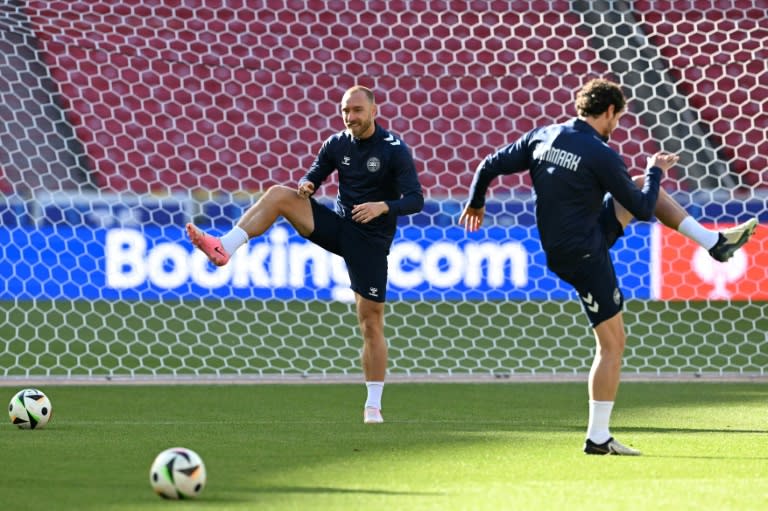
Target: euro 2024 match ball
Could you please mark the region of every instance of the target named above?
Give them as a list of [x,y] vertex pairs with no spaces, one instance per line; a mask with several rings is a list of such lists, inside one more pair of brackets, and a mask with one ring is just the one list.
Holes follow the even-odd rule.
[[154,491],[160,496],[167,499],[189,499],[198,497],[205,486],[207,476],[205,466],[200,456],[192,450],[182,447],[173,447],[165,450],[158,454],[151,466],[150,473],[150,483]]
[[52,415],[52,407],[51,402],[47,396],[40,390],[33,388],[28,388],[19,391],[14,395],[9,404],[9,415],[12,423],[22,429],[40,429],[46,426]]

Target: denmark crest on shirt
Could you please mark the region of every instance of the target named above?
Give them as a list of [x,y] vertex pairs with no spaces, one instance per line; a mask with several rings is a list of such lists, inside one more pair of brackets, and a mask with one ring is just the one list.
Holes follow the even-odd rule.
[[368,171],[374,173],[380,170],[381,166],[381,164],[380,160],[376,157],[372,157],[368,159],[366,163],[366,167]]

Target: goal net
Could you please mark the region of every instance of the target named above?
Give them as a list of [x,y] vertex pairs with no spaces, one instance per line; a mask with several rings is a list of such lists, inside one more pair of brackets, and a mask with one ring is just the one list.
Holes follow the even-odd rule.
[[[402,219],[390,256],[386,327],[392,376],[578,376],[588,373],[594,350],[593,336],[573,290],[547,271],[534,222],[532,191],[527,174],[499,179],[489,192],[487,223],[479,233],[467,235],[456,222],[480,159],[535,126],[572,118],[575,91],[589,77],[607,77],[622,83],[631,101],[612,142],[634,174],[643,170],[647,156],[661,149],[680,153],[681,161],[663,180],[663,187],[704,224],[723,228],[753,217],[767,221],[768,19],[763,2],[538,1],[522,2],[216,0],[5,1],[0,9],[0,227],[0,376],[7,378],[278,378],[359,375],[361,342],[343,261],[302,240],[283,220],[238,251],[229,265],[215,269],[186,241],[183,225],[190,220],[215,233],[225,232],[271,184],[295,184],[309,166],[324,139],[343,128],[338,108],[342,92],[357,83],[376,91],[380,123],[400,135],[412,149],[427,198],[423,212]],[[723,265],[680,235],[652,222],[632,224],[612,254],[627,301],[625,319],[629,333],[624,373],[642,375],[764,375],[768,364],[768,236],[760,226],[752,242]],[[337,191],[333,178],[320,189],[319,198],[330,202]]]

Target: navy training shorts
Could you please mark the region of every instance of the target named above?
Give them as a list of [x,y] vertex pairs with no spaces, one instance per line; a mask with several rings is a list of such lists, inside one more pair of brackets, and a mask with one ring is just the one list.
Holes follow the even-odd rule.
[[580,300],[593,328],[622,310],[624,301],[623,293],[619,289],[615,270],[608,250],[624,233],[623,227],[616,217],[613,199],[610,195],[606,195],[599,220],[600,227],[606,242],[604,249],[595,253],[585,254],[568,265],[560,265],[552,269],[559,277],[574,287],[579,295]]
[[314,198],[310,198],[314,223],[314,230],[306,239],[327,250],[342,257],[346,264],[351,283],[351,289],[366,299],[382,303],[386,301],[386,296],[388,273],[388,262],[387,258],[392,240],[372,236],[359,224],[348,218],[341,217],[334,211],[318,203]]

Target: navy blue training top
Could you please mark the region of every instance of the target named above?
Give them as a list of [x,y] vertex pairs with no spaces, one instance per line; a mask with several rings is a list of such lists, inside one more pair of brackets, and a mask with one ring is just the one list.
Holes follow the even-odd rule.
[[300,182],[311,181],[317,191],[321,184],[335,169],[339,173],[339,184],[335,210],[340,216],[351,218],[352,207],[361,203],[384,201],[389,207],[389,214],[382,215],[366,224],[359,224],[361,228],[368,230],[374,235],[383,235],[391,240],[394,236],[398,216],[420,212],[424,203],[423,194],[410,151],[403,140],[376,124],[374,135],[365,139],[356,139],[345,130],[330,137],[324,142],[315,160]]
[[529,169],[536,196],[536,219],[543,248],[550,260],[564,261],[569,257],[599,250],[606,246],[598,221],[605,193],[610,192],[613,197],[639,220],[648,220],[652,217],[659,191],[662,169],[655,167],[648,168],[642,190],[634,184],[622,159],[607,143],[607,137],[602,137],[585,121],[575,118],[567,122],[534,129],[514,142],[484,159],[477,168],[470,190],[470,208],[484,207],[487,188],[496,176],[516,173]]

